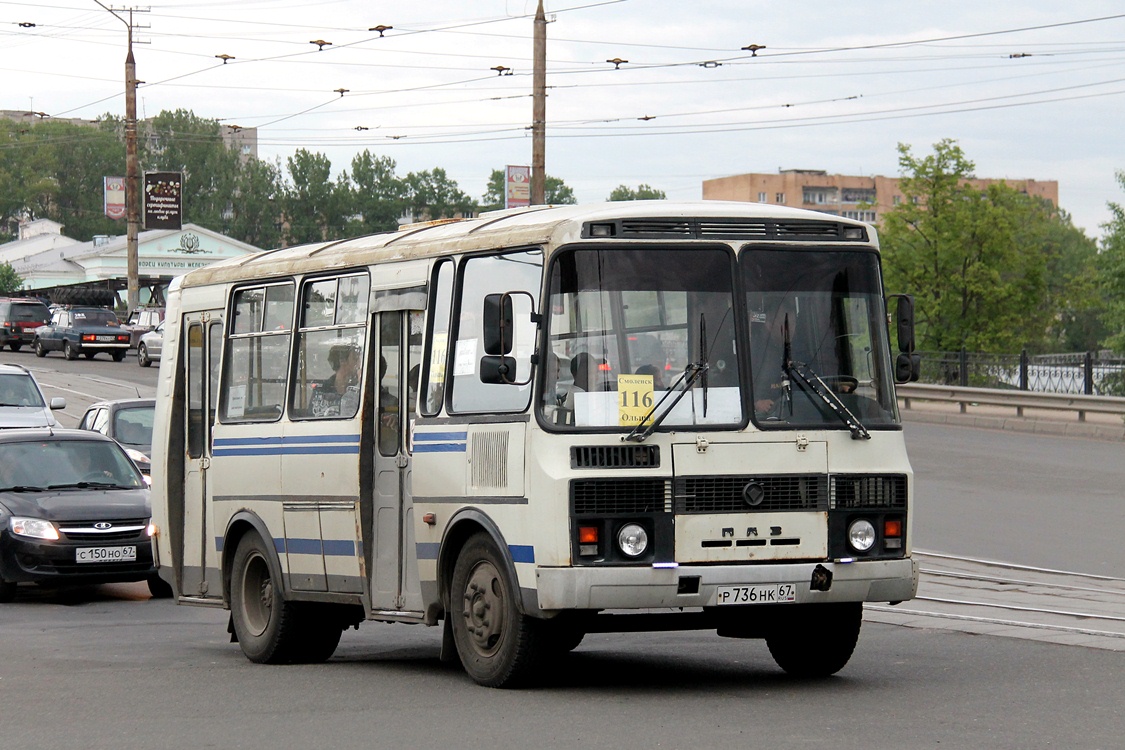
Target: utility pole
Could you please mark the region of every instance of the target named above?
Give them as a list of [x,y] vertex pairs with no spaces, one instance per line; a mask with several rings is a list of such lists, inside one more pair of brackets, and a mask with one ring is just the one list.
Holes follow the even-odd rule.
[[546,20],[543,5],[543,0],[539,0],[534,22],[533,65],[533,85],[532,162],[530,192],[530,204],[535,205],[545,204],[545,123],[546,75]]
[[127,53],[125,65],[126,106],[125,127],[126,157],[127,261],[127,304],[129,312],[139,305],[139,271],[138,238],[140,218],[140,196],[137,142],[136,89],[138,84],[133,49],[133,9],[128,10],[129,16],[127,20],[98,0],[93,0],[127,26]]

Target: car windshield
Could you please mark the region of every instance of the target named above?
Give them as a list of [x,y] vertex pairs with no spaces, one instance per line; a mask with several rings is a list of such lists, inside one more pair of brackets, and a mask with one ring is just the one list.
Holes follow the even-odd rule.
[[119,322],[115,314],[109,311],[89,310],[75,311],[73,315],[75,325],[106,326],[118,326]]
[[45,323],[49,321],[50,317],[48,310],[44,305],[32,304],[21,304],[17,303],[12,305],[11,310],[11,318],[18,321],[30,321],[34,322]]
[[0,407],[29,407],[44,408],[44,403],[39,391],[29,374],[15,373],[17,374],[0,374]]
[[16,488],[34,488],[39,489],[99,486],[134,489],[145,486],[142,477],[129,461],[120,447],[109,441],[49,439],[15,442],[0,442],[0,491]]
[[131,447],[146,447],[151,446],[155,406],[141,406],[116,410],[114,417],[113,436],[118,442]]

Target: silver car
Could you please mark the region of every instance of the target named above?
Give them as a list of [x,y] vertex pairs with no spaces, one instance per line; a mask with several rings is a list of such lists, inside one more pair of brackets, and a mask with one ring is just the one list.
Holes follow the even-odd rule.
[[138,351],[138,364],[142,367],[149,367],[154,361],[158,361],[161,355],[163,336],[164,323],[162,320],[154,329],[142,335],[137,347]]
[[32,373],[23,366],[16,364],[0,364],[0,428],[57,427],[58,423],[51,412],[66,408],[66,399],[59,397],[52,398],[48,404]]

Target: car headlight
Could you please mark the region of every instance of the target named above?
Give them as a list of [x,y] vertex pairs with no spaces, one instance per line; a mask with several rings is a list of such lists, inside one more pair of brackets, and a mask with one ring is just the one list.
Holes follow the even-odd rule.
[[133,448],[125,448],[127,455],[139,466],[145,466],[150,465],[151,462],[149,457],[143,453]]
[[853,549],[859,552],[865,552],[873,546],[876,540],[876,532],[874,526],[867,520],[863,519],[859,519],[852,522],[848,529],[848,540]]
[[618,532],[617,537],[618,546],[622,553],[630,557],[638,557],[644,554],[648,546],[648,535],[643,527],[635,523],[630,523],[623,526]]
[[49,521],[41,519],[16,517],[12,517],[9,521],[10,532],[18,536],[44,540],[56,541],[60,538],[56,527]]

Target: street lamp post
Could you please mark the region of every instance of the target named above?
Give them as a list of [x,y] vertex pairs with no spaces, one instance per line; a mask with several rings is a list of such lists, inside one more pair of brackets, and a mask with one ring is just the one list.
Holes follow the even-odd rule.
[[546,20],[542,0],[539,0],[534,22],[533,57],[533,112],[532,135],[532,162],[530,192],[530,204],[535,205],[545,204],[545,110],[546,87],[545,83],[546,51]]

